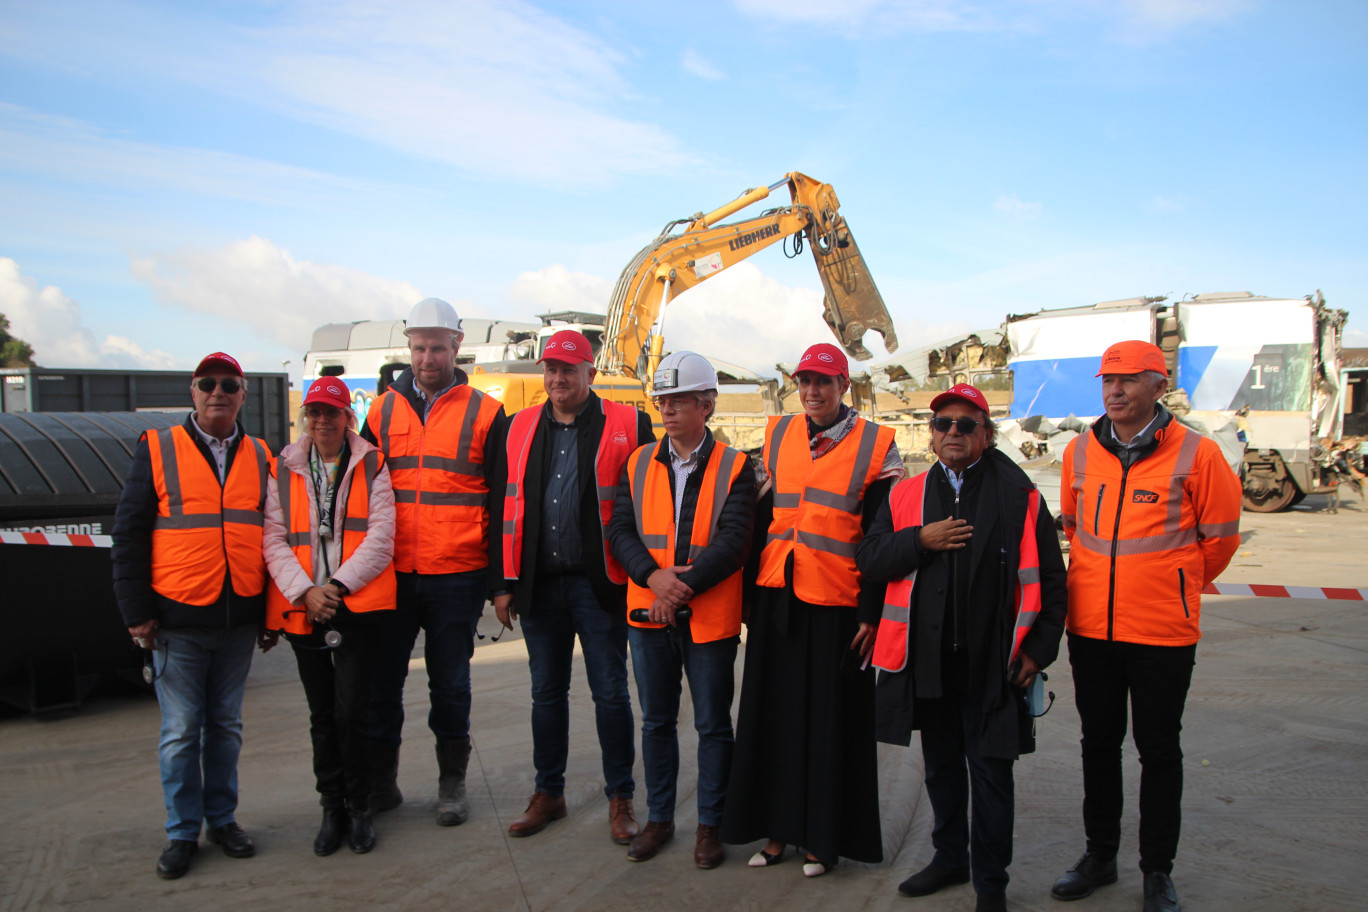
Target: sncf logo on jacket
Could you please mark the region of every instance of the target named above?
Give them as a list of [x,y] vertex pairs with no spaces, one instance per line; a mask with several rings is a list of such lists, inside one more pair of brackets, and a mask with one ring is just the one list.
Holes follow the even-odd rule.
[[1149,504],[1157,504],[1160,499],[1159,494],[1150,491],[1142,490],[1137,490],[1133,492],[1132,503]]

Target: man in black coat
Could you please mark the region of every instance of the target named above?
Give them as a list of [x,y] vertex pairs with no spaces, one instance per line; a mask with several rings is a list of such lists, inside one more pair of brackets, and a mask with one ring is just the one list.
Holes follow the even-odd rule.
[[574,643],[578,635],[595,706],[612,840],[626,846],[639,831],[633,808],[635,747],[634,725],[627,679],[626,575],[605,550],[605,529],[622,466],[635,447],[654,440],[649,416],[633,407],[601,399],[590,390],[595,374],[589,341],[579,332],[564,329],[550,338],[541,359],[548,401],[515,414],[491,491],[508,491],[500,548],[490,550],[506,586],[492,597],[499,619],[508,629],[520,617],[532,681],[533,762],[536,769],[535,790],[524,813],[509,826],[510,836],[530,836],[567,813],[564,793],[569,741],[569,694]]
[[[927,791],[935,814],[933,862],[899,886],[900,894],[922,896],[973,878],[980,911],[1004,909],[1013,827],[1013,761],[1035,747],[1025,687],[1056,658],[1067,606],[1066,573],[1050,513],[1024,472],[994,446],[994,429],[981,391],[962,383],[933,399],[932,435],[939,463],[895,492],[859,546],[856,563],[867,580],[896,582],[915,574],[905,615],[886,607],[873,662],[884,669],[876,688],[878,738],[889,743],[909,744],[912,729],[921,729]],[[1025,599],[1028,609],[1037,592],[1040,608],[1034,619],[1017,609]],[[1032,550],[1038,559],[1038,575],[1029,572]],[[1036,511],[1034,524],[1027,524],[1031,500]],[[1014,658],[1015,639],[1029,623]],[[972,788],[973,821],[967,820]],[[898,599],[890,588],[889,604]]]

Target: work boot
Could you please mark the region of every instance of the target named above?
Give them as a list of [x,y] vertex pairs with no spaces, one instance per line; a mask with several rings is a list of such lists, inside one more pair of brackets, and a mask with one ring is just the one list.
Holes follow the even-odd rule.
[[370,806],[373,813],[390,810],[397,807],[403,803],[403,796],[397,784],[400,747],[372,739],[371,746],[372,786]]
[[1144,874],[1144,897],[1143,912],[1181,912],[1181,907],[1179,903],[1174,885],[1169,875],[1161,872],[1149,872]]
[[718,827],[709,825],[699,824],[696,832],[695,865],[702,869],[711,869],[717,867],[725,858],[726,854],[725,849],[719,840]]
[[615,795],[610,800],[610,834],[613,842],[620,845],[629,845],[640,830],[634,812],[632,797],[624,797]]
[[632,840],[627,857],[630,861],[637,862],[648,860],[656,855],[660,848],[673,839],[675,828],[673,821],[661,822],[648,819],[647,824],[636,837]]
[[968,869],[956,870],[943,867],[933,860],[923,869],[904,880],[898,887],[899,894],[908,897],[917,897],[930,895],[947,886],[967,883],[971,877]]
[[1070,901],[1079,900],[1091,895],[1097,887],[1117,882],[1117,870],[1115,857],[1104,859],[1098,854],[1093,852],[1086,852],[1073,867],[1055,882],[1051,892],[1053,897],[1058,900]]
[[437,822],[439,826],[453,826],[462,824],[468,819],[469,813],[465,785],[466,774],[472,741],[468,738],[437,741],[436,750],[439,768],[439,784]]
[[358,799],[347,802],[347,813],[350,829],[348,842],[350,850],[357,854],[364,854],[369,852],[375,847],[376,839],[369,803],[364,799]]
[[163,879],[177,879],[184,875],[189,869],[191,860],[198,850],[198,840],[169,839],[160,856],[156,868],[157,876]]
[[508,831],[511,837],[526,837],[540,832],[552,821],[564,818],[567,814],[567,806],[564,796],[552,796],[544,792],[534,792],[524,813],[512,822]]
[[340,847],[342,840],[349,830],[350,826],[349,819],[342,798],[333,796],[324,796],[322,823],[313,845],[313,852],[319,856],[327,856],[332,854]]

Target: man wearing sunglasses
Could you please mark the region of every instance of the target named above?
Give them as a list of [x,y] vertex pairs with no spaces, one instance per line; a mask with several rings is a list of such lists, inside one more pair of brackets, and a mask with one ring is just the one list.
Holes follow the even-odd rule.
[[934,814],[932,862],[898,886],[903,896],[922,896],[972,879],[979,912],[1004,910],[1014,817],[1013,761],[1036,746],[1025,687],[1056,658],[1067,606],[1066,574],[1051,514],[1026,474],[995,446],[995,429],[982,391],[960,383],[932,399],[932,443],[939,462],[897,486],[857,550],[857,565],[865,578],[889,583],[872,662],[883,671],[876,688],[878,740],[907,746],[913,729],[921,730],[926,786]]
[[276,637],[264,631],[266,578],[262,548],[263,509],[270,452],[264,441],[247,436],[236,419],[246,399],[246,381],[237,360],[219,351],[204,358],[194,372],[190,393],[194,409],[181,426],[143,434],[133,458],[115,515],[112,554],[116,600],[133,640],[154,651],[158,673],[154,683],[162,715],[159,756],[167,817],[167,843],[157,863],[157,876],[170,880],[184,875],[197,848],[201,826],[208,825],[208,840],[236,859],[254,854],[254,843],[236,822],[238,758],[241,746],[241,705],[254,644],[269,650]]

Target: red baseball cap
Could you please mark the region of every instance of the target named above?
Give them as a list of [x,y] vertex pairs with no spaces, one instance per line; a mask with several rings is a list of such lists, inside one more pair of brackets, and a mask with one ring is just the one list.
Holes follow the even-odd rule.
[[223,352],[215,352],[204,357],[195,370],[192,379],[212,370],[216,370],[240,377],[244,376],[241,366],[236,359]]
[[593,361],[593,354],[589,340],[581,333],[575,330],[568,329],[557,332],[551,337],[537,362],[541,363],[546,360],[555,360],[570,364]]
[[989,412],[989,406],[983,393],[976,388],[968,384],[957,384],[933,398],[929,406],[933,412],[938,410],[950,401],[957,400],[965,402],[985,412]]
[[1155,371],[1168,378],[1169,373],[1163,352],[1159,347],[1149,342],[1137,340],[1126,340],[1114,344],[1105,351],[1102,357],[1099,372],[1094,376],[1101,377],[1107,374],[1117,374],[1121,375],[1134,374],[1144,371]]
[[340,378],[332,376],[318,378],[312,383],[305,396],[302,404],[320,403],[337,407],[344,410],[353,407],[348,387]]
[[811,346],[805,351],[793,373],[795,374],[805,371],[832,376],[849,377],[848,361],[846,355],[837,346],[827,343],[819,343]]

